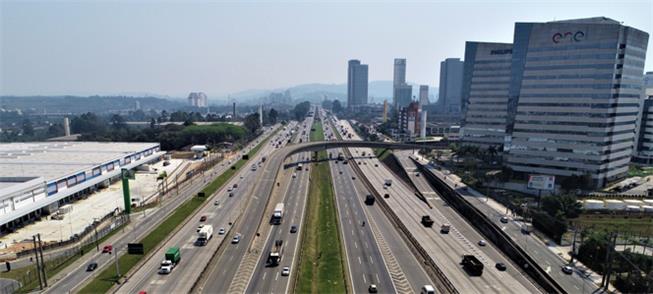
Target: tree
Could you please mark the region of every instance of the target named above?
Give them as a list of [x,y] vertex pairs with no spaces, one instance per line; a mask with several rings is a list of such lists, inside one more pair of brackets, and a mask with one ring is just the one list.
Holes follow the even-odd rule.
[[257,132],[261,127],[259,120],[259,114],[257,113],[252,113],[245,117],[243,125],[250,133],[251,134],[256,134]]
[[334,100],[332,106],[332,111],[335,113],[339,113],[343,111],[343,108],[339,100]]
[[272,110],[271,108],[268,115],[269,123],[271,124],[275,124],[277,123],[278,113],[273,107]]
[[22,134],[25,136],[30,136],[30,137],[34,135],[34,128],[32,123],[29,119],[25,118],[22,123]]
[[545,197],[543,197],[541,206],[544,211],[549,215],[553,217],[575,218],[579,216],[582,208],[582,206],[577,200],[576,196],[572,195],[564,194],[565,195],[560,195]]
[[298,104],[294,106],[293,112],[294,118],[299,121],[303,120],[306,116],[311,107],[310,102],[306,101],[303,102]]
[[56,124],[52,124],[48,127],[47,136],[50,137],[56,137],[64,135],[65,132],[64,131],[62,124],[58,123],[54,123]]
[[126,128],[126,124],[124,118],[118,114],[114,114],[111,118],[110,123],[113,129],[124,129]]
[[156,126],[156,122],[154,118],[152,117],[150,120],[150,128],[154,128]]

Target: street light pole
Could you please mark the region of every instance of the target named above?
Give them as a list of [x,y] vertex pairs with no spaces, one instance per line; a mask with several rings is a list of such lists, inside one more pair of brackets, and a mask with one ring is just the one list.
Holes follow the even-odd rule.
[[97,227],[98,223],[97,222],[97,218],[94,218],[94,225],[95,237],[96,251],[100,252],[99,251],[99,247],[98,238]]

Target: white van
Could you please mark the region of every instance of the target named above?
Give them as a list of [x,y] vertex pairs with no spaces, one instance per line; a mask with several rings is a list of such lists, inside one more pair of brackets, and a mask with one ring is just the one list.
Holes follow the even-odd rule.
[[429,285],[424,285],[421,290],[421,294],[435,294],[435,290],[433,286]]

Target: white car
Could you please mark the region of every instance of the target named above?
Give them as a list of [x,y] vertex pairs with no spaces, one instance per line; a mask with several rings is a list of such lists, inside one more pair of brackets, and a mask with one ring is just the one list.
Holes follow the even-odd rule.
[[296,173],[293,173],[292,176],[292,178],[296,178],[297,174],[296,176]]
[[478,243],[479,246],[486,246],[487,244],[485,240],[480,240]]
[[290,269],[287,265],[286,267],[283,267],[281,274],[283,276],[289,276],[290,274]]
[[169,274],[171,272],[172,268],[172,266],[168,265],[166,266],[161,266],[159,270],[159,274]]
[[570,266],[564,266],[561,268],[562,270],[565,274],[570,274],[570,276],[573,272],[573,268]]
[[226,233],[225,229],[224,228],[220,228],[218,232],[219,235],[222,235]]
[[232,242],[232,244],[236,244],[239,243],[241,237],[240,233],[238,233],[233,237]]

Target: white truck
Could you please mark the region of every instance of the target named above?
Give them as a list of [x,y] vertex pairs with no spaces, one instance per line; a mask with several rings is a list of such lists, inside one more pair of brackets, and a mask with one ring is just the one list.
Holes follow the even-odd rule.
[[272,219],[272,224],[281,224],[282,216],[283,218],[284,208],[284,204],[282,203],[278,203],[275,207],[273,212]]
[[211,225],[204,225],[206,226],[202,227],[198,233],[198,237],[197,242],[200,246],[204,246],[211,239],[213,235],[213,226]]

